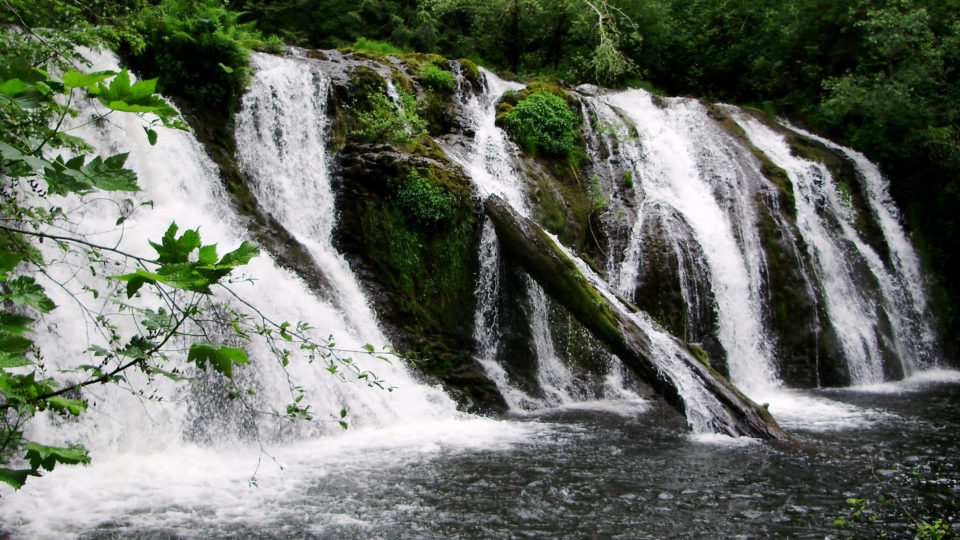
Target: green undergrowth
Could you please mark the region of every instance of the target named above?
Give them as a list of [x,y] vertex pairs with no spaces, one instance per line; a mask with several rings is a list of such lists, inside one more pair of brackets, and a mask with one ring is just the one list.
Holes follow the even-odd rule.
[[446,375],[459,364],[458,352],[445,337],[453,333],[452,329],[462,326],[465,300],[472,296],[476,251],[471,239],[475,236],[476,223],[469,188],[453,173],[443,168],[428,166],[419,166],[387,181],[387,196],[372,197],[363,204],[360,214],[358,234],[381,282],[394,292],[394,306],[403,322],[404,330],[413,337],[414,356],[421,358],[421,369],[440,376]]
[[363,37],[358,37],[353,44],[348,47],[343,48],[344,52],[365,53],[375,55],[400,55],[410,51],[395,46],[387,42],[370,39]]
[[497,124],[503,126],[511,138],[521,146],[528,154],[576,161],[578,157],[576,150],[584,147],[579,133],[580,119],[571,108],[572,98],[558,85],[550,81],[532,81],[524,90],[506,92],[497,107]]

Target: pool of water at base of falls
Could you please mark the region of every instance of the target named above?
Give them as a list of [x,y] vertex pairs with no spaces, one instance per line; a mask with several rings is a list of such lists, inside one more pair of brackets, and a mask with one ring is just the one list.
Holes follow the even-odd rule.
[[[266,449],[269,453],[180,448],[151,455],[94,456],[98,463],[88,468],[63,468],[0,501],[21,507],[16,516],[4,511],[1,529],[15,537],[164,538],[199,537],[330,538],[653,537],[872,536],[881,530],[898,537],[908,535],[900,502],[915,516],[957,517],[960,500],[960,414],[960,372],[940,372],[901,382],[854,389],[781,392],[769,407],[802,444],[780,445],[687,433],[681,417],[660,402],[597,402],[516,419],[451,419],[377,430],[349,432],[342,436]],[[834,521],[851,515],[848,497],[865,498],[878,520],[862,519],[847,529],[836,529]],[[893,495],[898,499],[883,506],[875,501]]]

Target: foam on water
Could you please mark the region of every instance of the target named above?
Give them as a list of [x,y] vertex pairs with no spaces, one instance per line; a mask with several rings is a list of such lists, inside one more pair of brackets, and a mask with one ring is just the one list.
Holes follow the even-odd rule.
[[960,371],[945,369],[932,369],[916,372],[903,380],[851,386],[842,390],[847,391],[870,393],[878,393],[897,394],[909,392],[916,392],[937,384],[955,384],[960,382]]
[[758,402],[768,405],[768,409],[781,426],[787,429],[792,429],[823,432],[830,431],[839,431],[868,428],[876,424],[890,419],[896,415],[877,409],[865,408],[837,401],[801,390],[779,389],[757,395]]
[[[5,496],[0,512],[6,525],[16,527],[16,535],[26,538],[68,538],[98,527],[121,534],[153,531],[190,536],[203,536],[230,531],[282,527],[285,517],[294,512],[300,520],[308,512],[317,531],[351,517],[340,514],[325,514],[325,499],[311,496],[311,491],[331,475],[363,477],[369,473],[466,451],[506,451],[519,443],[540,440],[553,429],[549,424],[534,422],[509,422],[478,418],[470,420],[447,419],[374,430],[364,430],[277,447],[264,456],[256,446],[223,448],[186,446],[175,452],[123,453],[100,455],[89,468],[60,467],[42,481],[9,499]],[[16,511],[7,507],[13,501]]]

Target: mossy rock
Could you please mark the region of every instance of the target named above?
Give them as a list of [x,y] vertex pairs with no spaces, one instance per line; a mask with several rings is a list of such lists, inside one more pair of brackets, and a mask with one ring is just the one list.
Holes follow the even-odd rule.
[[421,118],[426,122],[428,133],[432,136],[440,136],[450,133],[456,121],[456,117],[457,111],[451,94],[447,93],[432,92],[427,92],[425,97],[421,102],[418,108],[418,112]]
[[[335,244],[347,257],[367,289],[388,334],[399,351],[411,351],[421,371],[444,380],[453,374],[478,369],[472,356],[475,277],[478,271],[477,248],[479,237],[476,206],[469,179],[443,155],[431,138],[412,138],[400,148],[385,144],[369,144],[351,140],[338,155],[337,206],[340,216],[335,232]],[[469,388],[459,387],[456,394],[478,406],[500,407],[495,404],[479,404]],[[420,206],[410,196],[428,196],[443,207]],[[417,189],[409,190],[412,181]]]
[[548,297],[549,315],[548,317],[554,349],[558,357],[577,375],[578,379],[602,385],[602,378],[607,375],[610,369],[609,352],[607,348],[593,337],[567,310]]
[[699,345],[695,343],[691,343],[687,342],[686,346],[689,352],[698,360],[706,366],[709,367],[711,366],[709,356],[707,352]]
[[402,89],[408,92],[414,92],[415,90],[413,81],[408,76],[397,69],[394,69],[392,73],[391,79],[395,87]]
[[386,80],[374,69],[368,66],[363,65],[359,65],[354,68],[350,74],[349,90],[352,94],[353,99],[357,102],[363,102],[367,100],[371,94],[383,92],[386,87]]
[[477,91],[481,88],[480,73],[479,69],[476,63],[471,60],[462,57],[459,61],[462,67],[464,75]]

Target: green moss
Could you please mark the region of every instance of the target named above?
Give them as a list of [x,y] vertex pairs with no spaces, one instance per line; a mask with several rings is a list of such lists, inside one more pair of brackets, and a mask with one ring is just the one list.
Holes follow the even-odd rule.
[[414,85],[410,78],[401,72],[397,69],[393,69],[391,79],[395,87],[402,89],[408,92],[414,92]]
[[[450,336],[464,321],[464,305],[472,299],[476,254],[473,238],[476,226],[473,206],[469,197],[469,189],[456,174],[443,168],[425,165],[408,167],[404,165],[400,177],[380,181],[382,186],[367,194],[354,219],[358,230],[351,232],[359,238],[361,253],[371,264],[379,282],[388,287],[399,320],[409,336],[407,343],[421,359],[420,368],[442,377],[459,364],[460,345],[452,345]],[[374,194],[385,189],[384,196]]]
[[708,353],[704,349],[698,345],[694,343],[685,343],[688,350],[695,358],[706,366],[710,368],[710,361]]
[[438,136],[446,134],[450,132],[456,118],[456,111],[452,93],[429,91],[420,103],[418,108],[418,112],[420,116],[425,122],[428,133],[433,136]]
[[386,85],[385,79],[375,70],[369,66],[359,65],[350,73],[349,77],[350,81],[349,85],[356,102],[362,102],[368,98],[372,94],[382,93]]
[[475,88],[480,88],[480,72],[476,63],[471,60],[462,57],[459,61],[462,67],[465,76]]
[[624,174],[621,180],[621,184],[623,187],[628,189],[633,188],[634,184],[633,175],[633,171],[627,170]]

